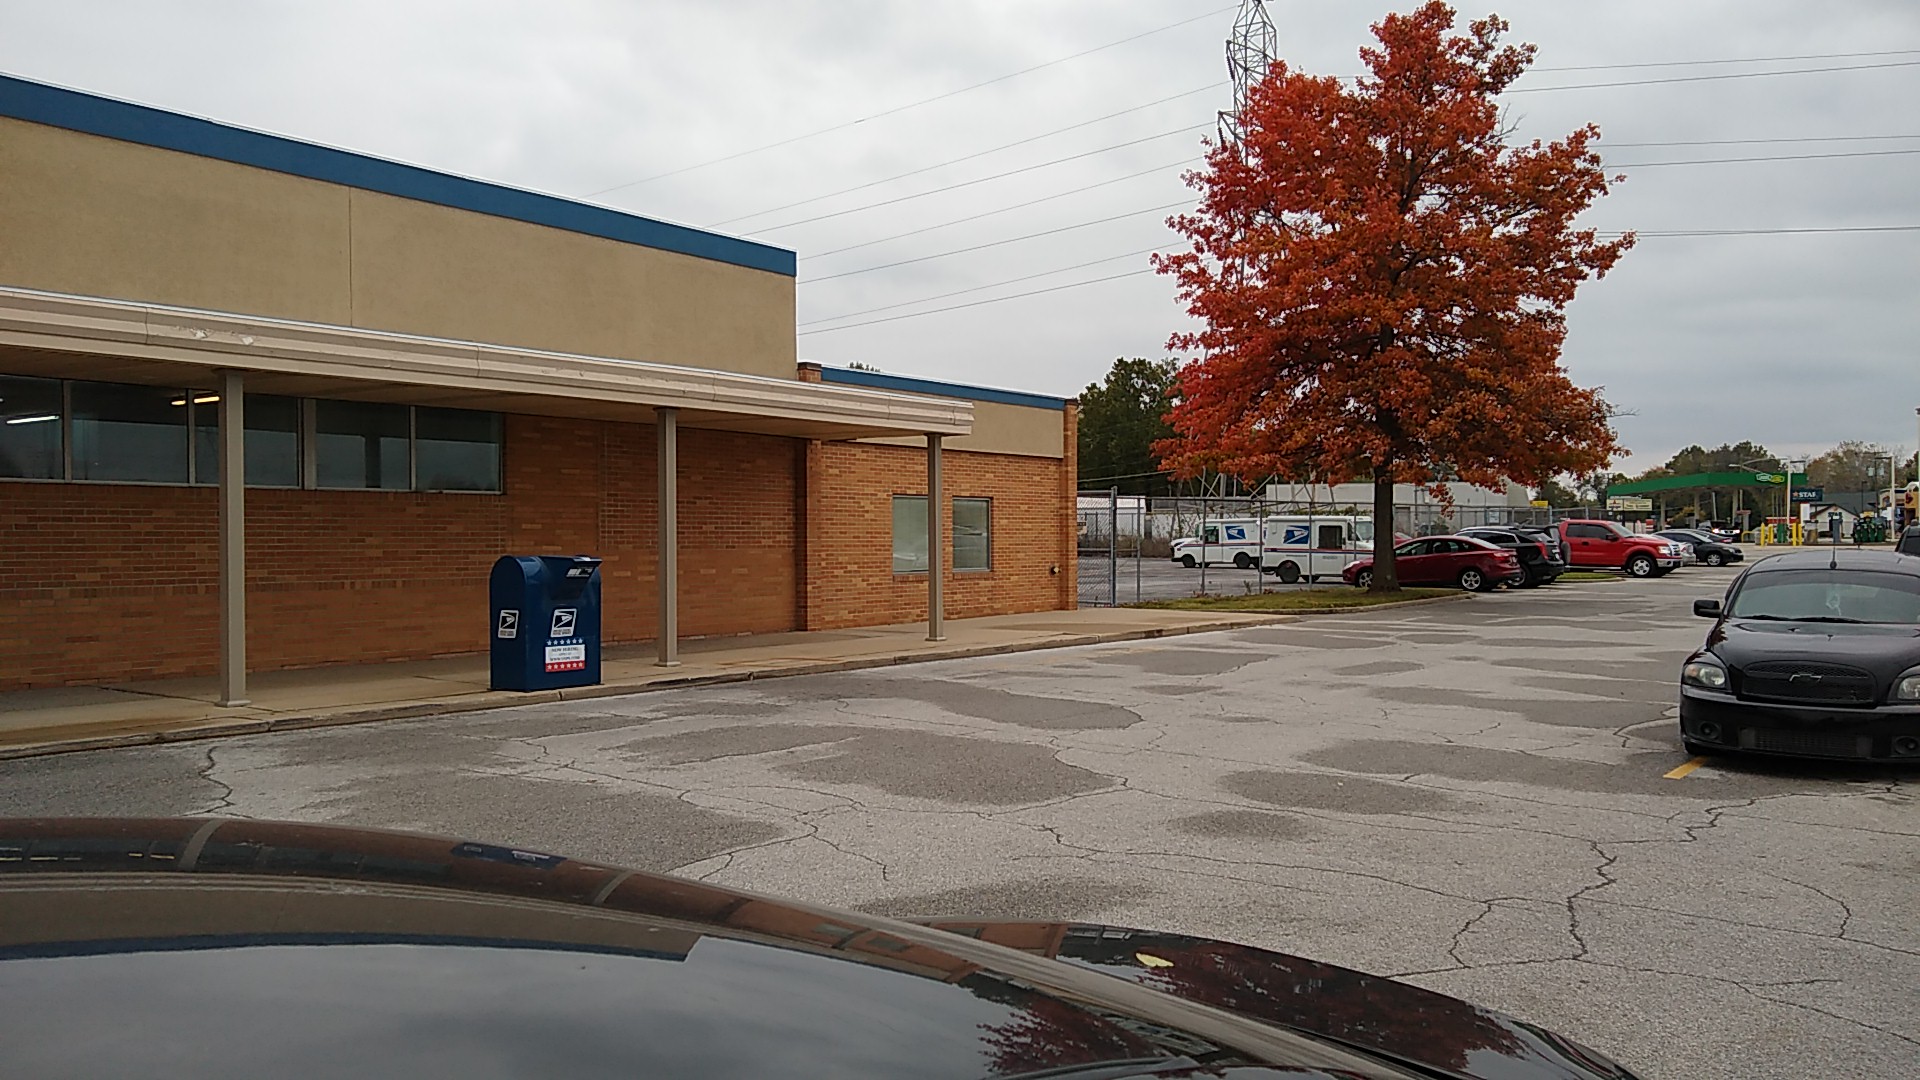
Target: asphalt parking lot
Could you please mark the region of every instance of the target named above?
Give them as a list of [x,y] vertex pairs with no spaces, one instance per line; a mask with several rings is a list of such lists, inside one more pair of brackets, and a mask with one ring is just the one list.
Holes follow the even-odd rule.
[[1734,571],[1690,568],[1663,580],[1572,585],[1184,638],[1013,655],[352,727],[0,762],[0,814],[237,814],[452,832],[887,913],[1079,918],[1225,937],[1390,975],[1506,1010],[1589,1043],[1653,1077],[1732,1080],[1820,1076],[1910,1078],[1920,1074],[1920,900],[1920,817],[1915,774],[1863,767],[1712,762],[1687,773],[1672,722],[1677,664],[1708,625],[1687,612],[1691,598],[1719,595]]

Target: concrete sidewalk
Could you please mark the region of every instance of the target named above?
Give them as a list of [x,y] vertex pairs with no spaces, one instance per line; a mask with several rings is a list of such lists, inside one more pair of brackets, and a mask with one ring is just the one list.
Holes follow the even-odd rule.
[[1104,608],[947,620],[947,641],[928,642],[925,622],[837,631],[798,632],[683,641],[679,668],[656,667],[653,646],[611,646],[605,651],[601,685],[565,690],[524,693],[491,690],[485,654],[431,660],[261,673],[249,678],[250,706],[235,709],[217,706],[217,681],[213,677],[0,693],[0,759],[54,753],[495,708],[641,692],[651,690],[1194,633],[1284,621],[1286,616]]

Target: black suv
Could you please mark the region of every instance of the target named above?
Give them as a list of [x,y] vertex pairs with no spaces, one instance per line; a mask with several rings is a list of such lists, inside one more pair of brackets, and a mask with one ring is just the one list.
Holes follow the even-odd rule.
[[1523,587],[1531,587],[1550,583],[1566,571],[1566,565],[1557,535],[1536,527],[1512,525],[1508,526],[1479,526],[1462,529],[1456,534],[1474,538],[1514,551],[1521,565],[1522,576],[1515,578],[1510,584]]

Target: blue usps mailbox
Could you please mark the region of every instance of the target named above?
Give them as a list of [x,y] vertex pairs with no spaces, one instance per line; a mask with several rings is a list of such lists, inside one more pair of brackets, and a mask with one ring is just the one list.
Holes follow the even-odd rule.
[[491,656],[491,689],[527,691],[594,685],[601,682],[600,599],[600,558],[581,556],[503,556],[495,562],[490,578]]

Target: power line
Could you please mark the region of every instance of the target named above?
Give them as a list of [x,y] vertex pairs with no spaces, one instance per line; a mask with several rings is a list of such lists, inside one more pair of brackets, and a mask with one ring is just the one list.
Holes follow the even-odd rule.
[[1747,63],[1780,62],[1823,59],[1846,59],[1911,55],[1918,54],[1920,50],[1890,50],[1886,51],[1795,55],[1785,56],[1623,63],[1596,65],[1541,67],[1530,68],[1529,72],[1550,71],[1579,71],[1717,65]]
[[1509,88],[1503,93],[1512,94],[1601,88],[1622,87],[1741,79],[1820,73],[1859,71],[1920,66],[1920,61],[1901,61],[1888,63],[1733,73],[1714,75],[1680,76],[1664,78],[1581,84],[1570,84],[1554,86]]
[[1163,98],[1040,134],[887,177],[775,207],[713,223],[707,228],[719,228],[730,224],[881,185],[951,165],[971,160],[1068,132],[1224,86],[1224,81]]
[[1904,232],[1920,231],[1920,224],[1906,225],[1830,227],[1709,230],[1636,231],[1638,237],[1697,237],[1720,236],[1775,235]]
[[1920,139],[1920,133],[1903,135],[1891,134],[1847,136],[1755,138],[1737,139],[1618,142],[1603,141],[1602,149],[1629,147],[1707,146],[1724,145],[1838,142],[1905,140]]
[[[1027,239],[1050,235],[1134,216],[1191,206],[1191,201],[1183,201],[1058,228],[1031,233],[985,244],[834,274],[804,279],[797,284],[805,284],[875,271],[988,248]],[[1920,148],[1903,150],[1846,152],[1827,154],[1762,156],[1739,158],[1707,159],[1695,159],[1608,165],[1607,168],[1629,169],[1653,167],[1784,161],[1819,160],[1860,157],[1920,155]],[[1000,209],[1009,211],[1032,203],[1024,203]],[[1001,211],[989,211],[973,217],[984,217]],[[905,237],[914,233],[898,234]],[[837,251],[851,250],[843,247]],[[915,232],[929,231],[924,229]]]
[[1189,199],[1178,202],[1056,228],[952,250],[839,273],[808,278],[797,284],[809,284],[903,266],[996,247],[1025,240],[1067,232],[1096,225],[1178,208],[1190,208],[1193,204]]
[[1081,193],[1127,180],[1160,173],[1204,160],[1203,158],[1188,158],[1176,162],[1104,180],[1077,188],[916,229],[827,251],[802,256],[802,260],[822,258],[948,227],[954,225],[973,221]]
[[843,320],[973,293],[1106,263],[1172,250],[1178,245],[1162,245],[1002,280],[987,284],[841,314],[809,320],[796,324],[802,327]]
[[[915,194],[863,205],[836,212],[798,220],[764,228],[748,230],[756,234],[765,234],[882,206],[890,205],[948,191],[1069,161],[1081,159],[1111,150],[1177,134],[1189,133],[1206,129],[1211,125],[1202,124],[1110,146],[1045,162],[921,192]],[[1618,82],[1515,89],[1506,92],[1511,93],[1664,84],[1668,83],[1731,79],[1841,71],[1870,70],[1893,67],[1905,67],[1920,66],[1920,61],[1906,61],[1897,63],[1804,69],[1791,69],[1782,71],[1733,73],[1724,75],[1696,76],[1664,79],[1622,81]],[[964,160],[986,155],[996,150],[988,150],[924,168],[883,180],[875,181],[833,193],[835,195],[880,185],[898,179]],[[1704,140],[1695,143],[1679,142],[1658,144],[1620,143],[1610,145],[1617,146],[1664,145],[1718,145],[1724,141]],[[716,225],[722,225],[773,212],[770,210],[734,218]],[[826,195],[794,203],[778,209],[789,208],[831,197]],[[1033,142],[1060,132],[1055,132],[1023,140],[1010,146]],[[1903,138],[1907,136],[1863,136],[1861,139]],[[1698,63],[1727,63],[1740,61],[1698,61]],[[1752,140],[1787,142],[1804,140],[1783,139],[1779,140]],[[1194,90],[1178,96],[1188,96],[1201,90]],[[1728,145],[1739,140],[1725,140]],[[1803,141],[1820,141],[1815,138]],[[1059,131],[1072,130],[1068,128]]]
[[930,104],[1113,48],[1234,10],[1235,5],[1229,5],[1111,42],[967,86],[806,133],[625,183],[590,193],[586,197],[590,198],[747,156],[833,132]]
[[[1152,267],[1138,270],[950,306],[813,330],[799,330],[798,337],[903,320],[928,315],[982,306],[1118,280],[1155,272]],[[1672,238],[1812,234],[1910,232],[1920,231],[1920,223],[1909,225],[1751,229],[1646,231],[1636,231],[1638,237]],[[973,291],[996,287],[1027,279],[1016,278],[977,287]],[[931,297],[905,303],[917,303],[936,298]],[[1622,234],[1615,232],[1602,235],[1617,236]]]
[[749,231],[757,235],[765,234],[880,207],[897,204],[1055,165],[1094,156],[1114,150],[1154,141],[1171,136],[1212,129],[1212,122],[1164,132],[990,175],[910,194],[765,228]]
[[1692,159],[1646,162],[1607,164],[1608,169],[1618,168],[1623,169],[1734,163],[1819,160],[1845,158],[1920,155],[1920,148],[1909,149],[1868,151],[1859,151],[1796,155],[1778,155],[1709,159]]
[[900,315],[814,330],[797,331],[796,336],[826,333],[952,311],[1065,290],[1152,273],[1152,267],[1099,278],[1086,280],[989,299],[913,313]]

